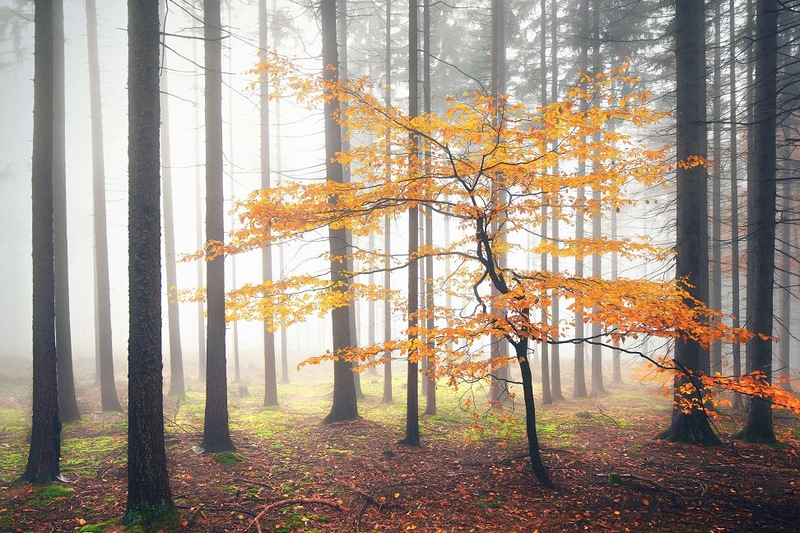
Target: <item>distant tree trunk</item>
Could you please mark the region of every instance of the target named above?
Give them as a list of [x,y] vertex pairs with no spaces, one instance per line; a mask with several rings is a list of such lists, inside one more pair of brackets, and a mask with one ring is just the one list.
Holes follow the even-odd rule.
[[[414,332],[418,326],[418,313],[419,293],[418,289],[419,267],[418,260],[412,257],[418,252],[419,238],[419,213],[417,207],[410,207],[408,211],[409,222],[408,227],[409,243],[408,248],[409,256],[408,279],[408,317],[409,341],[415,341],[418,335]],[[416,359],[417,355],[409,350],[407,369],[407,388],[406,429],[405,436],[401,443],[412,446],[420,446],[420,441],[418,403],[418,377],[419,371]],[[417,0],[409,0],[409,67],[408,71],[409,81],[409,117],[418,117],[418,9]],[[409,142],[410,147],[409,160],[409,167],[413,168],[417,163],[418,137],[411,132]]]
[[[706,118],[705,9],[703,3],[692,0],[678,0],[676,7],[676,29],[677,105],[676,115],[677,127],[677,205],[676,276],[691,285],[683,285],[692,296],[705,303],[708,299],[708,220],[707,167],[703,164],[692,166],[686,164],[694,155],[704,161],[707,155]],[[684,403],[702,401],[702,390],[698,381],[684,374],[677,374],[674,381],[674,402],[670,429],[661,435],[671,440],[704,444],[718,444],[719,440],[710,427],[705,410],[693,408],[689,413],[684,412]],[[675,341],[674,361],[679,368],[694,372],[700,371],[707,360],[707,350],[694,340],[679,338]],[[681,387],[687,384],[695,385],[690,393],[681,393]]]
[[[182,350],[180,332],[180,320],[178,296],[176,259],[175,252],[175,236],[173,206],[171,163],[168,71],[166,67],[166,50],[164,50],[161,80],[161,96],[160,100],[162,128],[161,132],[162,160],[162,178],[165,258],[168,301],[167,309],[170,353],[170,378],[169,395],[175,398],[185,396],[185,392]],[[159,6],[163,16],[168,0],[164,0]],[[166,28],[164,28],[164,39],[166,39]]]
[[128,233],[129,255],[129,318],[130,322],[128,348],[128,494],[123,524],[143,524],[147,530],[154,521],[166,519],[177,512],[173,503],[168,477],[164,439],[164,421],[162,388],[160,224],[159,135],[159,0],[130,0],[128,4],[129,170],[129,218]]
[[[392,66],[391,57],[391,0],[386,0],[385,22],[385,75],[384,102],[386,106],[391,106],[391,85],[392,79],[391,70]],[[391,290],[391,220],[387,215],[384,219],[384,286],[386,290]],[[393,403],[392,384],[392,363],[391,358],[392,354],[390,350],[386,350],[384,354],[385,360],[384,364],[383,403]],[[387,298],[384,302],[383,316],[384,320],[384,342],[392,339],[391,316],[391,303]],[[391,169],[387,164],[386,175],[386,180],[391,181]],[[391,152],[391,147],[387,141],[386,152],[388,156]]]
[[[739,327],[740,307],[740,283],[738,183],[738,162],[737,114],[736,62],[737,54],[735,37],[736,33],[735,0],[729,0],[729,32],[730,36],[729,54],[730,114],[730,186],[731,232],[731,314],[733,318],[732,326]],[[734,343],[732,349],[733,378],[737,381],[741,378],[741,343]],[[733,408],[737,410],[743,409],[741,394],[734,394]]]
[[32,252],[33,305],[32,322],[33,384],[31,437],[26,469],[19,480],[36,483],[49,483],[58,478],[59,470],[61,424],[59,417],[57,385],[57,361],[55,331],[55,304],[53,212],[53,53],[53,1],[37,0],[35,4],[34,77],[34,110],[32,176]]
[[[540,51],[540,65],[542,100],[542,106],[548,105],[547,90],[546,47],[547,38],[546,9],[546,0],[541,0],[540,5],[541,12]],[[542,398],[543,404],[549,404],[553,402],[550,386],[550,377],[548,344],[547,339],[541,339],[540,346],[541,358]],[[541,238],[542,242],[546,242],[548,238],[548,208],[546,199],[543,198],[541,210]],[[547,253],[541,253],[541,263],[540,268],[542,272],[547,271]],[[548,321],[547,311],[544,307],[541,310],[541,319],[544,324]],[[555,93],[551,96],[555,99]]]
[[[612,385],[621,386],[623,382],[621,367],[621,354],[619,349],[614,349],[612,356]],[[616,209],[611,209],[611,238],[612,242],[618,242],[618,221]],[[613,251],[611,255],[611,279],[615,281],[618,279],[618,251]],[[616,127],[612,120],[608,126],[609,132],[614,132]],[[619,341],[615,339],[613,342],[615,346],[619,346]]]
[[[221,29],[220,0],[204,0],[205,77],[206,178],[206,231],[207,247],[224,241],[223,162],[221,95],[222,77],[221,68]],[[227,390],[224,256],[220,255],[206,262],[207,276],[207,304],[208,308],[206,370],[206,399],[203,438],[201,446],[205,454],[234,449],[229,430],[227,399]]]
[[[603,375],[602,346],[595,341],[600,341],[601,331],[601,324],[597,321],[592,321],[591,336],[595,342],[591,348],[591,372],[592,378],[590,395],[594,397],[605,394]],[[593,71],[596,76],[602,71],[602,62],[600,54],[600,12],[601,8],[599,0],[593,0],[592,11],[593,65]],[[601,191],[597,188],[593,188],[592,199],[596,207],[592,217],[592,239],[599,240],[602,236],[602,219],[599,207],[601,200]],[[592,276],[598,279],[602,278],[602,265],[600,253],[592,253]],[[595,136],[595,142],[599,142],[599,132]],[[597,166],[597,162],[593,162],[593,166]],[[597,171],[597,167],[592,170]],[[596,307],[593,311],[597,311]]]
[[54,0],[52,4],[53,8],[54,107],[53,156],[53,187],[55,271],[56,311],[56,343],[57,347],[59,414],[62,422],[71,422],[81,419],[76,399],[73,370],[69,294],[66,179],[65,83],[64,62],[64,29],[63,0]]
[[[324,421],[331,422],[358,419],[357,400],[351,362],[341,357],[334,362],[334,387],[332,407]],[[323,77],[327,82],[338,82],[338,55],[336,37],[337,29],[336,0],[321,0],[322,61]],[[342,150],[342,138],[340,125],[335,118],[338,106],[337,102],[333,99],[326,101],[324,108],[325,134],[325,163],[327,179],[340,183],[344,182],[342,164],[332,162],[336,154]],[[347,283],[346,266],[342,260],[349,252],[346,230],[329,228],[329,241],[331,261],[331,280],[335,283]],[[333,353],[340,356],[346,353],[352,344],[349,319],[350,307],[343,307],[332,310],[332,323]],[[335,203],[335,199],[331,197],[330,202]]]
[[[589,0],[581,0],[579,11],[579,18],[581,22],[581,36],[578,69],[579,73],[588,73],[588,51],[590,40]],[[583,342],[576,342],[574,346],[574,388],[573,397],[578,398],[584,398],[588,396],[585,377],[585,346]],[[585,237],[585,188],[582,184],[577,190],[576,204],[575,240],[579,241]],[[579,340],[585,338],[584,318],[584,311],[582,307],[576,306],[574,319],[575,327],[575,338]],[[579,279],[584,277],[584,261],[583,256],[575,256],[575,276]],[[586,175],[586,158],[581,158],[578,162],[578,175]]]
[[[269,80],[264,73],[264,77],[260,86],[260,128],[261,188],[266,189],[271,188],[271,164],[270,151]],[[265,389],[264,406],[271,406],[278,405],[275,343],[274,333],[268,329],[265,320],[263,337],[265,376]],[[259,48],[265,51],[268,47],[268,25],[266,0],[259,0]],[[273,262],[272,246],[267,241],[262,248],[262,278],[264,282],[271,282],[273,278],[272,266]]]
[[[202,162],[199,149],[202,143],[200,132],[204,126],[199,110],[200,91],[196,83],[194,95],[197,105],[195,137],[195,155],[196,169],[195,183],[196,187],[195,204],[195,227],[197,248],[200,249],[204,247],[205,236],[203,228],[202,199],[202,189],[203,177],[201,171]],[[202,299],[197,305],[198,364],[198,377],[203,384],[206,380],[206,318]],[[196,279],[198,287],[204,287],[204,270],[206,265],[204,261],[197,261]],[[196,65],[199,61],[197,50],[197,38],[193,42],[193,60]],[[202,39],[203,33],[201,25],[198,31],[198,39]]]
[[110,286],[106,209],[102,108],[97,30],[96,0],[87,0],[86,4],[89,71],[89,83],[91,114],[92,171],[93,179],[93,222],[94,236],[96,357],[99,370],[99,379],[101,394],[101,407],[103,411],[120,411],[121,407],[117,393],[115,383],[111,321]]
[[[747,303],[747,326],[757,335],[746,344],[747,372],[763,372],[768,383],[772,381],[772,340],[758,335],[772,336],[773,327],[773,293],[775,257],[776,167],[776,88],[778,13],[778,0],[756,0],[755,68],[753,140],[752,154],[748,166]],[[775,442],[771,404],[759,398],[750,398],[748,402],[748,415],[746,424],[740,435],[745,440],[757,442]]]
[[[423,109],[426,114],[431,113],[431,25],[430,0],[423,0],[423,33],[424,37],[423,50]],[[432,254],[428,254],[425,260],[425,307],[427,312],[426,327],[429,331],[433,330],[435,323],[433,316],[434,302],[434,263]],[[427,382],[425,415],[431,415],[436,414],[437,407],[436,388],[436,356],[427,356],[427,374],[424,380]],[[433,209],[429,204],[425,209],[425,244],[429,247],[433,246]],[[425,162],[426,168],[430,168],[431,151],[426,145],[425,156]],[[426,339],[427,347],[433,351],[436,341],[429,335]]]
[[[721,61],[722,46],[721,35],[721,14],[720,1],[715,1],[713,17],[714,25],[712,111],[712,151],[711,178],[712,182],[711,193],[712,212],[711,217],[711,262],[709,288],[710,308],[720,311],[722,306],[721,267],[721,182],[722,178],[721,169],[722,153],[721,138],[722,134],[721,127],[721,91],[722,87],[721,72],[722,68]],[[711,375],[722,372],[721,341],[716,341],[711,344],[710,361],[710,371]]]

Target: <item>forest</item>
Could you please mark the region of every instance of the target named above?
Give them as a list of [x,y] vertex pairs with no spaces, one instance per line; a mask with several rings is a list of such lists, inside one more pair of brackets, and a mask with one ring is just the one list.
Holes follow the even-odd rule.
[[161,532],[483,531],[496,532],[627,531],[796,531],[800,516],[800,315],[800,0],[408,0],[126,0],[0,0],[0,98],[4,120],[0,148],[0,401],[0,531]]

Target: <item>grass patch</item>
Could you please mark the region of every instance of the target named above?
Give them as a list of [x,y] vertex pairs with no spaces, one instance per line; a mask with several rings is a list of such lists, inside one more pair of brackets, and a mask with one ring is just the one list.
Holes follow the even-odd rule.
[[229,465],[244,461],[244,457],[234,452],[228,451],[215,454],[213,458],[216,463],[224,464]]
[[62,446],[62,454],[61,467],[62,471],[75,473],[84,477],[95,476],[102,465],[106,464],[109,457],[118,458],[124,462],[127,443],[121,435],[102,435],[93,437],[64,439]]
[[59,499],[64,499],[75,493],[74,489],[60,485],[51,484],[51,485],[42,486],[37,492],[36,488],[26,503],[31,507],[44,507],[52,504]]
[[87,524],[80,528],[79,533],[100,533],[104,531],[108,528],[115,525],[119,524],[119,519],[114,519],[110,520],[96,524]]

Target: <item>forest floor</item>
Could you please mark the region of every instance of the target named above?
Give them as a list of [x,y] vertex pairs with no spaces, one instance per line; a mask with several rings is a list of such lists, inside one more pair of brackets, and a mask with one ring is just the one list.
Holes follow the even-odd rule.
[[[280,385],[281,407],[263,408],[260,392],[251,385],[250,395],[231,394],[229,406],[235,453],[205,455],[194,452],[202,433],[203,397],[196,389],[178,404],[166,399],[166,441],[172,492],[180,513],[179,521],[161,531],[235,532],[416,531],[560,532],[565,531],[777,531],[798,531],[800,516],[800,422],[795,416],[775,411],[779,446],[750,445],[729,437],[743,422],[741,414],[721,414],[715,422],[726,444],[709,448],[674,444],[653,438],[669,424],[669,402],[653,385],[629,384],[598,398],[573,399],[537,408],[543,455],[556,486],[552,490],[539,485],[531,473],[519,411],[509,419],[495,420],[486,409],[474,413],[463,404],[485,405],[485,390],[473,386],[456,391],[440,386],[438,415],[421,416],[422,446],[417,448],[396,444],[403,435],[405,391],[397,381],[394,405],[380,403],[381,380],[365,374],[362,379],[367,396],[359,405],[361,420],[326,425],[321,421],[330,404],[330,383],[316,380]],[[123,413],[99,413],[99,401],[90,382],[79,385],[79,403],[86,413],[81,421],[64,425],[61,470],[70,482],[44,487],[12,484],[24,469],[29,418],[29,392],[6,366],[0,376],[0,401],[0,532],[125,531],[115,522],[124,512],[126,496],[126,419]]]

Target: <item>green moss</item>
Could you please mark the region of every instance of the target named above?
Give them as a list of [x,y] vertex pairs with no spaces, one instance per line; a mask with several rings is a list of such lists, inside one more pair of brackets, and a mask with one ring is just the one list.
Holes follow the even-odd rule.
[[160,526],[167,526],[176,524],[180,518],[179,511],[174,506],[163,504],[156,506],[149,506],[143,509],[141,508],[128,509],[122,518],[119,523],[126,526],[125,533],[148,533],[152,531],[158,531]]
[[234,452],[228,451],[215,454],[213,458],[216,462],[229,465],[244,461],[244,457]]
[[615,472],[613,472],[608,474],[608,484],[613,485],[621,483],[621,479],[622,479],[620,474]]
[[61,485],[51,484],[42,486],[37,491],[36,488],[27,502],[30,507],[45,507],[55,502],[56,500],[65,498],[73,494],[76,491],[72,488]]

